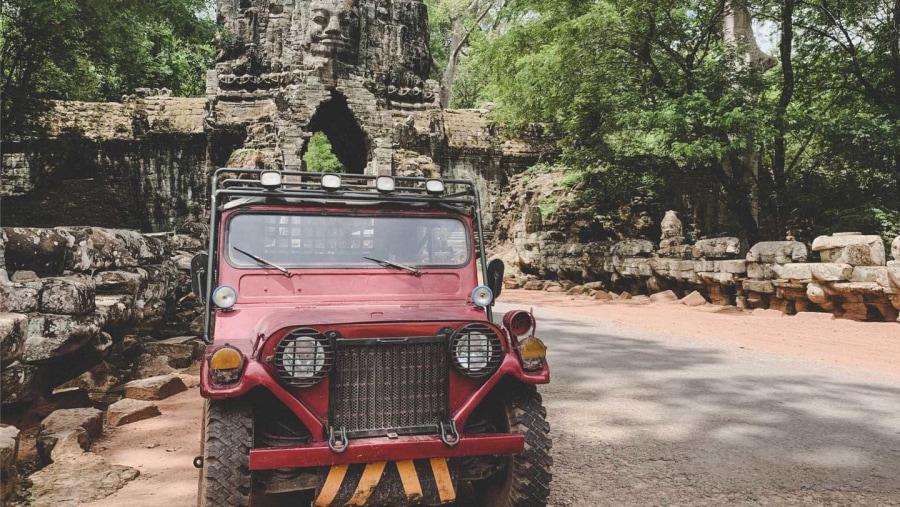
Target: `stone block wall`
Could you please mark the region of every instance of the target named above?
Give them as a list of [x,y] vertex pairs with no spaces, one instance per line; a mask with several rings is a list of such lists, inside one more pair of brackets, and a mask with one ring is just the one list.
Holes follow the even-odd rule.
[[849,233],[818,237],[812,244],[811,253],[804,243],[793,241],[761,242],[744,252],[737,238],[717,238],[701,240],[690,246],[664,237],[660,248],[648,240],[628,240],[611,243],[588,243],[570,242],[561,234],[551,231],[531,231],[523,224],[514,231],[514,246],[519,267],[528,276],[510,281],[509,286],[530,289],[545,289],[548,283],[534,283],[533,278],[572,281],[568,284],[598,282],[603,287],[627,291],[631,295],[672,290],[680,296],[697,290],[714,304],[733,305],[750,309],[775,309],[787,314],[812,311],[831,313],[838,317],[859,320],[900,321],[900,237],[893,241],[892,260],[888,261],[882,237]]
[[[130,230],[89,227],[59,227],[51,229],[7,227],[0,234],[0,361],[2,365],[2,406],[26,405],[49,393],[52,389],[82,374],[111,356],[122,352],[129,333],[158,327],[172,320],[176,297],[184,296],[189,290],[189,253],[183,249],[199,247],[199,242],[188,237],[144,235]],[[124,368],[127,361],[118,361]]]

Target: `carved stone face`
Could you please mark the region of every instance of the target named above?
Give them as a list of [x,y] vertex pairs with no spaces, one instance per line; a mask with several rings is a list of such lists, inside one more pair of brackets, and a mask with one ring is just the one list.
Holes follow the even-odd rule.
[[306,37],[309,53],[315,56],[327,58],[333,58],[343,62],[353,64],[357,55],[360,36],[360,23],[357,4],[357,0],[314,0],[310,3],[309,10]]

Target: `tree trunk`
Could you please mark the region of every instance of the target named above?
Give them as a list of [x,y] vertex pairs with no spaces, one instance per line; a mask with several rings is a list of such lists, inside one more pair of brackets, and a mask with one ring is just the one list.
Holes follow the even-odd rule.
[[[726,194],[731,194],[732,209],[742,229],[751,243],[759,240],[759,200],[751,198],[750,188],[758,187],[760,165],[754,146],[754,139],[749,139],[747,144],[750,148],[730,161],[723,160],[723,167],[731,166],[735,168],[729,176],[733,181],[727,185]],[[723,22],[723,42],[738,52],[744,65],[748,66],[752,72],[762,73],[776,65],[776,60],[762,51],[759,47],[752,29],[752,16],[746,5],[737,0],[727,0]]]
[[[449,107],[452,96],[452,88],[457,66],[463,45],[467,42],[468,38],[467,27],[458,19],[452,19],[452,26],[448,61],[442,77],[442,81],[443,85],[441,89],[440,103],[441,107],[445,109]],[[477,5],[477,0],[472,4]]]
[[782,210],[786,181],[786,155],[787,145],[786,136],[787,126],[786,118],[787,110],[792,100],[795,86],[792,61],[794,0],[784,0],[781,16],[782,32],[781,40],[779,44],[783,78],[783,82],[775,119],[775,125],[776,135],[774,145],[773,171],[775,224],[779,230],[784,228],[784,218],[782,214]]

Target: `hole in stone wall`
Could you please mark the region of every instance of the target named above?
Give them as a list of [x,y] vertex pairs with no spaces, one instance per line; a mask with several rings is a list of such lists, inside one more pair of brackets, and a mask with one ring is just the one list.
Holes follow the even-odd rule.
[[[369,158],[370,143],[365,133],[360,127],[349,107],[346,98],[338,93],[332,92],[331,99],[322,103],[310,121],[309,130],[313,132],[322,132],[331,146],[331,150],[346,172],[353,174],[363,174]],[[322,139],[311,139],[304,149],[302,156],[306,160],[308,155],[326,155],[321,153],[324,146]],[[307,170],[314,170],[307,162]],[[328,157],[316,156],[317,160]]]

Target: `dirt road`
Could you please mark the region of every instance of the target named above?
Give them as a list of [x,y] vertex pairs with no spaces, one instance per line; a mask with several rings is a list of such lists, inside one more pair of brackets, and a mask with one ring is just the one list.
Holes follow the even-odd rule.
[[[534,304],[539,334],[549,346],[554,382],[542,389],[552,425],[555,464],[552,506],[637,505],[900,505],[900,329],[897,325],[724,314],[669,305],[599,304],[591,300],[512,291],[503,295],[499,311]],[[138,467],[143,475],[112,496],[89,506],[168,507],[193,505],[196,491],[196,473],[190,461],[198,453],[200,401],[197,388],[159,403],[164,416],[116,429],[97,446],[110,461]]]

